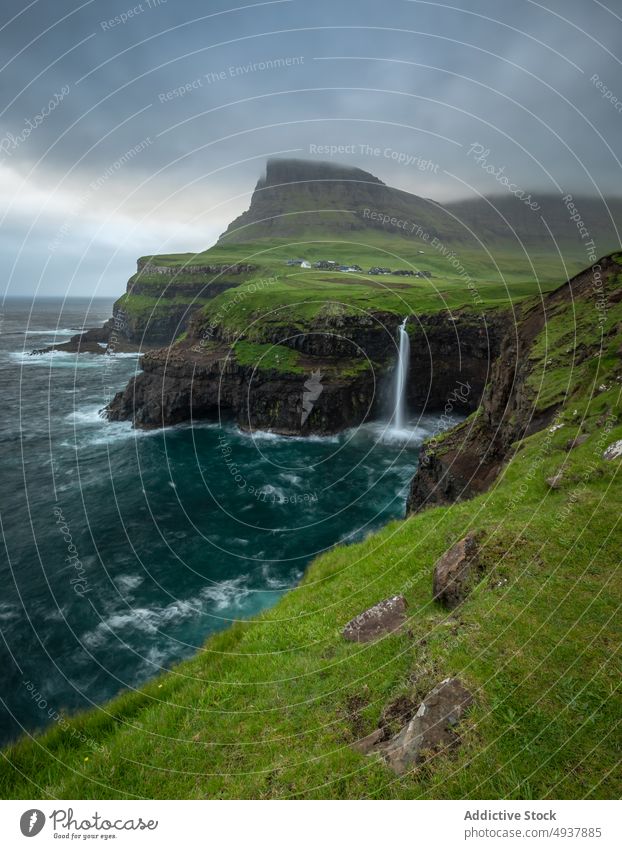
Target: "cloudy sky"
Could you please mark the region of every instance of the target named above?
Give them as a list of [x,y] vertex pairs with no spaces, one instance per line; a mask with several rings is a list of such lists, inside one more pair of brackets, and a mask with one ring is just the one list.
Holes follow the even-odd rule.
[[391,185],[442,201],[499,192],[499,186],[468,151],[475,142],[490,151],[487,160],[533,192],[621,195],[622,123],[622,0],[452,0],[448,4],[412,0],[292,0],[243,4],[224,0],[86,0],[4,0],[0,25],[0,199],[3,290],[11,294],[120,295],[139,254],[206,249],[247,204],[266,157],[276,154],[325,159],[322,149],[342,146],[335,160],[367,169]]

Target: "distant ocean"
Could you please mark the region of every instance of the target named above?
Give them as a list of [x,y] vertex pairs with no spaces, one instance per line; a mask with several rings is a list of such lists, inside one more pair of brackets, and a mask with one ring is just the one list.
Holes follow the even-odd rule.
[[[31,357],[30,350],[65,340],[83,328],[99,325],[111,315],[112,300],[51,299],[32,301],[13,299],[4,302],[0,339],[2,481],[0,499],[2,541],[0,611],[0,671],[0,744],[55,721],[55,716],[102,702],[122,690],[135,687],[198,649],[209,634],[238,619],[254,617],[297,583],[311,558],[337,543],[357,541],[403,513],[408,484],[415,470],[418,451],[385,441],[383,425],[373,425],[327,438],[294,439],[265,434],[244,435],[234,425],[213,423],[140,433],[125,423],[108,423],[98,415],[111,391],[122,388],[138,367],[137,355],[100,356],[59,353]],[[432,429],[432,420],[420,421],[416,444]]]

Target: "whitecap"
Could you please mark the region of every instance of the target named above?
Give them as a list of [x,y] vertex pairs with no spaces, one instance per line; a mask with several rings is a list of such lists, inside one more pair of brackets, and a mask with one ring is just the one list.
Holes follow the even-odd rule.
[[102,404],[91,406],[76,409],[65,417],[67,421],[83,424],[94,424],[101,425],[105,418],[102,412]]
[[130,592],[135,589],[143,583],[144,577],[137,575],[121,575],[114,578],[114,582],[120,592],[125,594]]
[[282,473],[279,478],[287,483],[294,485],[299,485],[302,481],[302,477],[298,475],[287,473]]
[[200,594],[201,599],[215,602],[216,610],[221,610],[228,607],[239,607],[243,599],[249,596],[251,591],[246,585],[248,575],[242,575],[237,578],[221,581],[203,589]]
[[6,622],[10,622],[20,618],[20,614],[21,608],[11,604],[7,603],[0,603],[0,621]]
[[270,564],[264,563],[261,568],[262,578],[266,585],[270,589],[289,589],[292,585],[290,581],[277,577],[272,574],[273,568]]
[[236,435],[248,440],[277,442],[282,441],[293,442],[317,442],[330,444],[338,442],[340,438],[338,434],[330,435],[317,435],[315,434],[302,436],[294,434],[289,435],[263,430],[244,430],[238,427],[233,428]]
[[275,500],[284,500],[286,496],[286,491],[280,487],[276,487],[270,484],[266,484],[258,490],[258,493],[269,496],[273,496]]
[[69,328],[53,328],[55,329],[33,330],[28,329],[23,331],[19,331],[19,333],[25,336],[39,335],[52,336],[72,336],[81,331]]
[[102,417],[97,422],[104,426],[96,432],[96,435],[89,436],[88,438],[79,438],[75,441],[64,440],[60,443],[61,447],[77,450],[82,450],[90,447],[105,446],[109,446],[117,442],[129,439],[138,439],[155,435],[160,431],[154,430],[146,430],[134,429],[131,422],[110,422]]
[[246,585],[248,575],[241,575],[234,579],[217,582],[204,588],[197,596],[186,599],[178,599],[165,606],[141,607],[113,612],[93,629],[82,636],[82,642],[87,646],[93,648],[101,646],[112,637],[122,640],[125,632],[132,634],[140,633],[154,635],[162,628],[199,615],[209,615],[211,610],[221,611],[230,608],[238,608],[243,600],[250,595],[251,591]]

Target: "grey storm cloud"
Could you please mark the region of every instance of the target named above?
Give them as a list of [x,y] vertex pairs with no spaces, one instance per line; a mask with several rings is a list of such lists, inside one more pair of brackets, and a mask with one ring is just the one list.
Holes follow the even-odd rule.
[[[158,250],[204,250],[245,206],[267,156],[285,152],[301,157],[333,158],[368,170],[391,185],[441,200],[495,193],[498,187],[467,152],[474,142],[490,150],[490,160],[530,191],[620,194],[622,65],[617,53],[622,27],[621,4],[594,0],[513,1],[455,0],[450,4],[401,0],[330,0],[248,3],[159,0],[68,2],[5,2],[0,29],[0,173],[3,177],[1,242],[7,262],[9,292],[64,292],[70,279],[73,291],[118,294],[132,269],[128,258]],[[421,172],[403,157],[430,159],[439,166],[435,173]]]

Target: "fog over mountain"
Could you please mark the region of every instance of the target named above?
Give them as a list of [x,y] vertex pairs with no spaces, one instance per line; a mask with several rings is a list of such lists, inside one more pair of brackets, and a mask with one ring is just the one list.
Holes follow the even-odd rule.
[[1,242],[7,273],[3,289],[9,293],[117,294],[139,254],[207,248],[249,204],[253,189],[268,157],[329,160],[369,172],[391,187],[445,204],[492,194],[507,203],[507,184],[537,200],[541,196],[562,196],[620,196],[620,61],[615,54],[619,11],[595,0],[550,0],[546,5],[527,0],[505,5],[486,0],[456,0],[450,5],[428,2],[349,0],[341,3],[280,0],[250,4],[146,0],[132,6],[126,0],[42,3],[5,2],[0,25],[3,104],[0,112]]

